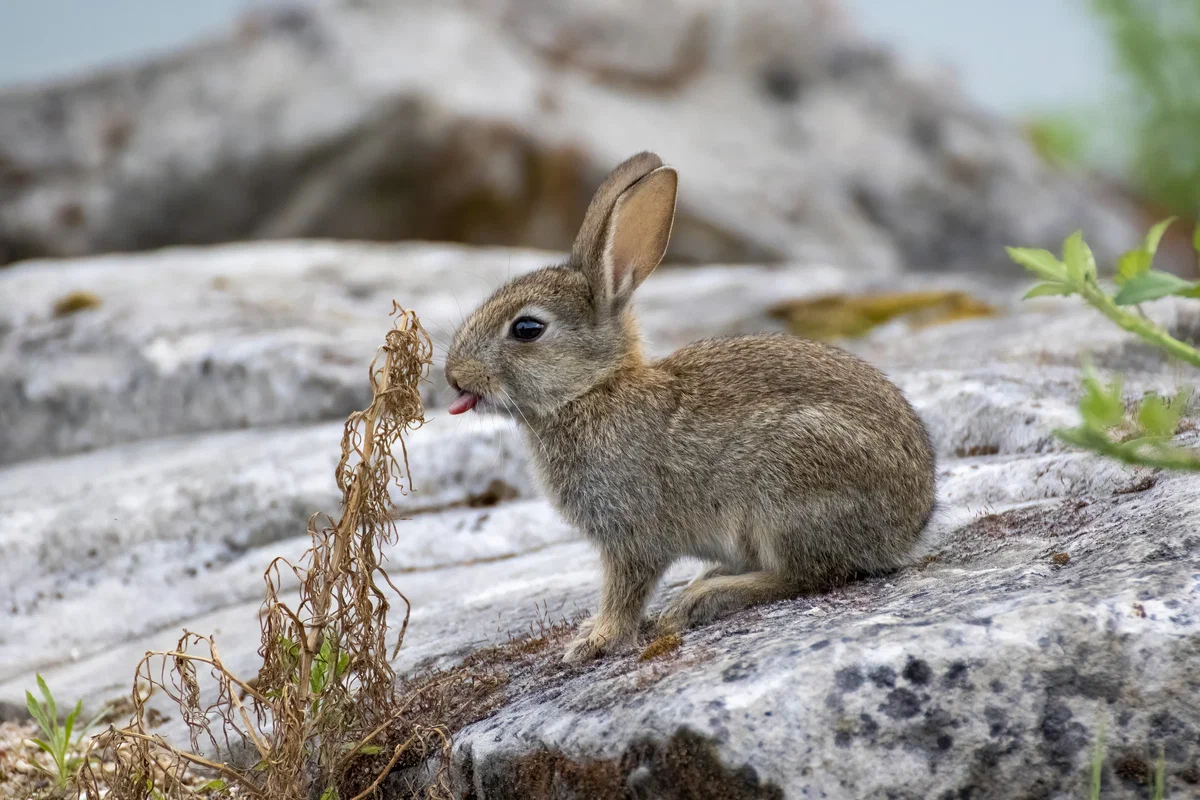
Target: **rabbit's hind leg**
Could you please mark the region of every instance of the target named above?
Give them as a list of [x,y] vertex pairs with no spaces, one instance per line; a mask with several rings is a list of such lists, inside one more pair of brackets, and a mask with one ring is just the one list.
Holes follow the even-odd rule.
[[756,571],[734,575],[719,575],[694,581],[677,595],[659,617],[659,628],[666,631],[679,631],[745,608],[774,601],[792,598],[804,593],[807,587],[795,579],[777,571]]

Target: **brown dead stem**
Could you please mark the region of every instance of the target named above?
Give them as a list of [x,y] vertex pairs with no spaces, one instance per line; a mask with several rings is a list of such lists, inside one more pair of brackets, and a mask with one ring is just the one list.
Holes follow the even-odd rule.
[[[223,663],[213,638],[185,632],[174,649],[147,653],[137,666],[133,696],[133,717],[127,728],[111,729],[95,741],[103,757],[89,760],[81,775],[81,791],[91,800],[107,795],[119,800],[195,796],[193,770],[205,771],[221,781],[210,789],[229,797],[299,800],[339,785],[348,760],[407,706],[400,701],[391,663],[407,630],[410,605],[381,568],[381,546],[396,542],[391,487],[407,492],[412,488],[404,436],[425,423],[418,387],[432,362],[432,343],[414,313],[394,305],[395,324],[369,367],[372,403],[346,420],[335,477],[343,499],[340,519],[318,514],[309,519],[310,548],[298,565],[278,558],[266,569],[259,673],[251,681],[238,678]],[[147,733],[147,697],[155,693],[178,706],[190,735],[190,752]],[[448,752],[449,738],[440,726],[415,726],[361,798],[375,792],[397,760]],[[387,617],[392,596],[398,596],[407,608],[394,647],[389,650]],[[299,591],[286,599],[280,594],[285,570],[299,579]],[[254,766],[245,769],[223,762],[241,753],[253,753]],[[115,764],[117,769],[99,770],[91,762]]]

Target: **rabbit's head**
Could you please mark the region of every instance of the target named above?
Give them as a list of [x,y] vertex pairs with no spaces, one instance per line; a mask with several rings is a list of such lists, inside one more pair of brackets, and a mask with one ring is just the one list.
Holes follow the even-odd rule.
[[549,414],[603,382],[619,368],[641,357],[638,335],[630,309],[631,293],[661,262],[669,241],[676,205],[677,173],[654,154],[644,151],[621,164],[609,175],[593,197],[567,263],[538,270],[509,281],[476,309],[455,334],[446,362],[446,380],[458,394],[449,409],[452,415],[479,408],[530,418]]

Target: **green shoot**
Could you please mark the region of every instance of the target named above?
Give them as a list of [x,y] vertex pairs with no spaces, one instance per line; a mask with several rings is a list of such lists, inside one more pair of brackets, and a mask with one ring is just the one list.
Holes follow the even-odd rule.
[[1103,762],[1104,762],[1105,734],[1102,724],[1098,731],[1090,762],[1090,779],[1089,800],[1099,800],[1101,795]]
[[[1140,245],[1119,257],[1114,281],[1119,289],[1111,295],[1099,284],[1094,256],[1079,230],[1064,241],[1062,259],[1043,249],[1008,248],[1009,257],[1041,279],[1024,297],[1078,295],[1123,329],[1135,334],[1172,356],[1200,368],[1200,350],[1169,335],[1139,312],[1131,311],[1126,307],[1172,295],[1200,299],[1200,282],[1189,282],[1150,267],[1155,253],[1172,217],[1153,226]],[[1181,416],[1191,398],[1190,390],[1182,390],[1172,399],[1149,395],[1136,407],[1132,422],[1126,422],[1119,381],[1104,387],[1089,366],[1085,365],[1084,396],[1080,403],[1081,426],[1055,431],[1056,436],[1072,445],[1136,465],[1183,470],[1200,470],[1200,453],[1171,444]],[[1200,233],[1194,243],[1200,253]]]
[[37,685],[44,700],[38,701],[30,691],[26,692],[27,709],[36,722],[44,737],[31,740],[34,744],[50,756],[54,766],[53,771],[34,761],[35,766],[53,778],[59,788],[65,788],[82,762],[82,758],[71,753],[78,749],[86,734],[107,711],[106,708],[90,722],[78,729],[78,735],[72,742],[72,734],[76,732],[76,723],[82,710],[82,701],[78,702],[73,710],[66,715],[62,727],[58,721],[58,710],[55,700],[44,679],[37,674]]
[[1160,752],[1154,766],[1154,770],[1152,778],[1152,800],[1163,800],[1165,791],[1165,753],[1164,749],[1160,748]]

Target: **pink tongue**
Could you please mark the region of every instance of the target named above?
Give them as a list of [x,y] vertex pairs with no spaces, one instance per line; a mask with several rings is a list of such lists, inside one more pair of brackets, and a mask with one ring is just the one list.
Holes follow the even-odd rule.
[[448,410],[451,415],[456,415],[464,413],[474,408],[479,400],[478,396],[471,393],[464,392],[457,397],[451,404]]

